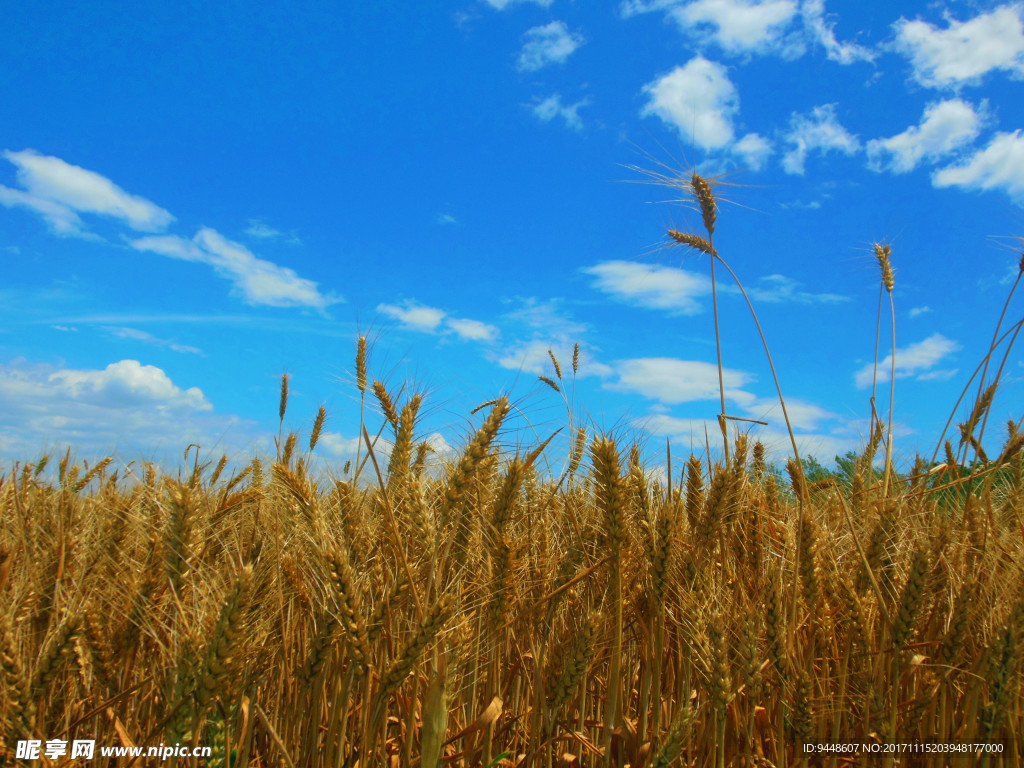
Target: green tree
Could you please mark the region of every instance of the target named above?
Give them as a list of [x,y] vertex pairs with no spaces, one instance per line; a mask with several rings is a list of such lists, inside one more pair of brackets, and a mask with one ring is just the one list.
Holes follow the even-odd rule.
[[813,455],[807,455],[806,457],[802,457],[801,461],[804,473],[805,479],[808,483],[814,483],[836,477],[836,474],[823,466]]

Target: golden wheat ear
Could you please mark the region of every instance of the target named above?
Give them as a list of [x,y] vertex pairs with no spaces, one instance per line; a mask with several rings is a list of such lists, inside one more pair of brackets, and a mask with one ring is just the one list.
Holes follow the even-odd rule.
[[245,564],[230,586],[221,605],[219,616],[206,651],[204,663],[197,680],[196,699],[198,708],[203,711],[217,698],[228,699],[232,694],[233,676],[237,673],[240,659],[244,652],[244,642],[246,635],[244,616],[249,604],[253,582],[253,567]]

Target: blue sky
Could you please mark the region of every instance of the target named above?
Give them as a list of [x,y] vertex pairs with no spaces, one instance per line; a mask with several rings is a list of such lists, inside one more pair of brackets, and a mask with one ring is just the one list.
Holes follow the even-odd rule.
[[[0,46],[0,462],[28,459],[69,444],[82,456],[173,460],[193,441],[214,456],[272,449],[280,374],[293,377],[287,426],[307,431],[321,402],[329,409],[320,455],[336,464],[350,455],[360,423],[352,364],[358,334],[371,339],[370,377],[428,394],[420,432],[440,449],[465,439],[473,406],[507,391],[519,409],[506,443],[542,438],[565,423],[566,403],[536,376],[553,376],[548,349],[560,358],[577,418],[648,442],[654,458],[668,437],[685,454],[719,409],[707,257],[667,245],[667,227],[702,233],[700,218],[673,190],[644,183],[638,168],[720,177],[716,247],[751,292],[775,358],[803,450],[826,459],[864,443],[879,287],[872,243],[889,242],[896,271],[896,455],[930,451],[963,385],[985,352],[1017,267],[1024,224],[1024,3],[803,0],[630,0],[617,3],[505,0],[417,3],[21,3],[7,8]],[[753,434],[785,452],[770,375],[742,297],[725,281],[719,297],[728,412],[771,422]],[[993,411],[993,440],[1008,418],[1020,418],[1022,357],[1014,352]],[[573,387],[568,363],[577,342],[582,364]]]

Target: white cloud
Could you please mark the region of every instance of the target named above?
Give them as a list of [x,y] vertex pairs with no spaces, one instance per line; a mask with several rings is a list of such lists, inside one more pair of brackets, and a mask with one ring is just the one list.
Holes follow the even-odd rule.
[[[347,437],[337,432],[323,431],[317,444],[317,453],[328,460],[326,468],[329,475],[336,476],[341,466],[348,461],[354,462],[358,454],[365,457],[367,453],[366,445],[362,437]],[[431,449],[427,453],[424,466],[427,472],[431,474],[442,468],[444,462],[449,462],[457,457],[457,452],[441,433],[435,432],[423,438],[417,437],[417,442],[425,441]],[[371,440],[375,456],[379,463],[384,463],[389,459],[394,446],[394,442],[381,436]],[[377,482],[370,479],[371,484]],[[363,474],[364,479],[369,476]]]
[[[720,397],[717,365],[706,362],[671,358],[637,358],[617,361],[613,367],[618,379],[605,385],[608,389],[642,395],[668,405],[705,400],[716,400]],[[754,403],[757,397],[741,388],[754,380],[747,372],[725,368],[723,374],[726,398],[742,407]]]
[[828,59],[844,65],[860,61],[872,61],[876,55],[869,49],[855,43],[840,42],[835,35],[834,22],[826,19],[824,0],[733,0],[627,0],[620,5],[620,13],[626,18],[639,14],[662,11],[676,22],[684,32],[697,37],[698,42],[713,42],[730,54],[769,53],[794,59],[805,54],[808,44],[822,47]]
[[824,0],[803,0],[801,7],[801,12],[806,30],[813,40],[824,47],[828,59],[843,65],[848,65],[858,61],[872,61],[875,57],[874,52],[863,46],[853,43],[841,43],[837,40],[834,30],[834,25],[825,20]]
[[260,220],[256,219],[249,219],[249,228],[246,228],[245,233],[251,236],[262,239],[272,239],[281,236],[282,232],[269,226]]
[[703,446],[706,436],[711,441],[721,445],[720,428],[716,418],[689,418],[672,416],[665,413],[653,413],[647,416],[634,420],[634,425],[656,436],[669,438],[674,446],[673,455],[679,444],[689,445],[691,450],[696,446]]
[[159,347],[165,347],[180,353],[203,354],[201,350],[195,347],[179,344],[171,340],[163,339],[141,330],[127,327],[111,326],[104,326],[104,330],[119,338],[132,340]]
[[446,314],[443,310],[419,304],[412,301],[405,301],[401,306],[386,304],[378,304],[377,311],[398,321],[407,329],[425,332],[431,332],[436,331],[444,319]]
[[[819,210],[822,206],[822,202],[818,200],[805,201],[799,200],[788,202],[779,202],[780,207],[784,209],[809,210]],[[825,195],[826,199],[830,195]]]
[[77,456],[106,454],[120,449],[133,458],[155,458],[153,451],[166,450],[168,459],[192,442],[211,448],[228,431],[240,424],[239,419],[215,415],[211,404],[199,388],[179,386],[160,368],[128,359],[112,363],[101,369],[68,369],[16,359],[7,364],[0,364],[0,411],[6,415],[0,430],[0,455],[25,459],[27,454],[71,445]]
[[548,24],[531,28],[524,35],[524,43],[518,59],[517,66],[520,71],[533,72],[551,64],[564,63],[572,53],[584,43],[582,36],[570,32],[566,24],[561,21],[553,21]]
[[302,245],[302,240],[293,232],[288,234],[272,227],[258,219],[249,219],[249,225],[244,231],[245,234],[263,240],[281,240],[285,243],[291,245]]
[[202,411],[212,410],[212,406],[197,386],[182,390],[174,384],[164,371],[155,366],[142,364],[135,360],[124,360],[108,365],[103,371],[63,369],[52,373],[46,378],[46,385],[65,394],[71,400],[107,408],[118,409],[136,405],[153,404],[157,407],[169,410]]
[[948,29],[940,29],[922,20],[910,21],[903,18],[893,24],[897,37],[894,47],[910,59],[916,80],[924,86],[939,87],[975,81],[994,69],[1005,70],[1018,77],[1024,74],[1024,24],[1021,19],[1021,5],[1002,5],[989,13],[980,14],[967,22],[960,22],[947,16]]
[[[567,341],[564,337],[558,338],[553,337],[546,340],[540,338],[512,345],[496,361],[502,368],[520,371],[537,375],[552,376],[552,364],[550,359],[549,350],[556,355],[563,367],[563,373],[570,371],[569,364],[572,358],[574,344]],[[598,361],[588,349],[581,345],[579,370],[577,375],[581,378],[589,376],[608,377],[613,370],[607,365]]]
[[[952,376],[956,371],[942,372],[933,370],[937,364],[960,349],[960,344],[937,332],[924,340],[896,350],[896,378],[913,378],[924,380]],[[872,363],[868,363],[855,374],[855,383],[858,388],[865,388],[872,385],[874,367]],[[878,364],[878,382],[888,382],[893,359],[892,353]]]
[[482,0],[488,5],[498,10],[502,10],[511,6],[528,2],[532,2],[543,7],[548,7],[552,4],[553,0]]
[[477,320],[450,318],[446,320],[446,327],[462,339],[472,341],[482,341],[487,342],[495,340],[499,336],[499,331],[496,327]]
[[[814,455],[827,464],[833,457],[862,446],[863,440],[852,428],[848,421],[816,404],[787,397],[786,407],[801,455]],[[741,422],[730,422],[729,433],[748,432],[753,440],[759,441],[765,446],[770,460],[792,455],[792,445],[777,398],[755,398],[738,410],[749,417],[768,422],[768,426]],[[720,429],[716,418],[698,418],[680,417],[657,412],[635,421],[635,425],[657,436],[669,438],[675,446],[703,447],[706,439],[713,451],[721,447]],[[717,400],[717,383],[713,400]]]
[[793,145],[793,149],[786,153],[782,162],[784,171],[791,174],[803,175],[806,158],[811,151],[818,151],[822,154],[832,151],[837,151],[847,155],[855,154],[860,148],[860,143],[857,137],[849,133],[838,121],[834,103],[813,107],[810,114],[793,113],[790,122],[790,130],[785,137],[786,142]]
[[782,33],[797,13],[797,3],[793,0],[695,0],[685,5],[673,8],[669,13],[684,31],[694,31],[709,26],[714,29],[707,37],[729,53],[754,52],[763,52],[780,46]]
[[[625,261],[608,261],[583,269],[583,273],[595,276],[592,287],[621,301],[650,309],[665,309],[675,314],[694,315],[704,311],[705,307],[698,299],[711,295],[710,279],[702,274],[673,267]],[[848,301],[848,297],[829,293],[813,293],[800,290],[798,281],[780,274],[773,274],[759,278],[757,282],[746,289],[751,298],[768,303],[837,303]],[[719,286],[720,294],[739,294],[736,285],[725,283]]]
[[[357,452],[364,456],[367,454],[366,445],[362,437],[352,437],[346,438],[342,434],[326,430],[321,433],[317,445],[317,450],[339,462],[355,460]],[[390,457],[394,445],[393,441],[381,436],[371,440],[374,453],[379,462]]]
[[916,307],[909,310],[908,314],[910,318],[914,318],[926,313],[934,311],[928,306],[923,306],[921,307]]
[[1024,137],[1020,129],[1010,133],[998,132],[986,148],[978,151],[963,163],[938,170],[932,176],[932,184],[938,188],[953,186],[974,190],[1000,190],[1006,192],[1017,204],[1024,205]]
[[462,340],[488,342],[495,340],[499,335],[499,329],[492,325],[472,319],[449,317],[444,310],[407,300],[400,305],[378,304],[377,311],[398,321],[405,329],[427,333],[433,333],[441,330],[448,334],[453,334]]
[[99,174],[68,163],[56,157],[41,155],[33,150],[2,152],[2,156],[17,167],[16,177],[24,191],[0,187],[0,202],[6,205],[20,205],[31,208],[41,215],[61,234],[74,234],[80,231],[81,222],[76,213],[91,213],[118,219],[133,229],[146,232],[163,231],[175,219],[170,213],[141,197],[127,193],[108,179]]
[[143,238],[130,242],[130,246],[138,250],[150,251],[181,260],[197,262],[209,262],[210,257],[194,240],[190,241],[182,237],[169,235]]
[[620,12],[624,18],[628,18],[632,16],[644,13],[672,8],[679,5],[682,0],[624,0],[620,6]]
[[747,288],[748,294],[753,298],[766,303],[781,303],[788,302],[805,304],[816,303],[834,304],[849,301],[849,297],[830,293],[813,293],[799,290],[800,282],[780,274],[774,274],[761,277],[756,285]]
[[452,461],[457,455],[457,449],[449,443],[442,434],[436,432],[431,434],[425,439],[431,450],[427,456],[427,467],[436,466],[440,466],[442,463]]
[[455,216],[448,214],[439,214],[437,218],[437,223],[443,225],[456,225],[459,223]]
[[729,78],[725,67],[698,55],[683,66],[644,86],[643,91],[649,99],[639,114],[643,117],[654,115],[675,128],[692,143],[705,149],[716,149],[728,145],[734,138],[733,122],[739,111],[739,100],[735,87]]
[[202,228],[192,240],[174,236],[153,236],[131,241],[130,245],[137,250],[148,251],[183,260],[209,264],[220,275],[232,281],[234,291],[250,304],[280,307],[305,306],[322,309],[341,300],[338,296],[321,294],[316,282],[298,276],[292,269],[258,258],[243,245],[229,240],[211,228]]
[[[824,465],[831,465],[834,457],[843,455],[852,450],[859,451],[863,449],[864,441],[861,436],[853,433],[844,425],[836,425],[832,431],[795,432],[796,442],[802,458],[814,456]],[[752,438],[760,441],[765,446],[767,460],[778,462],[780,456],[783,462],[792,455],[792,445],[790,437],[784,427],[774,425],[770,427],[755,426],[752,432]]]
[[[502,356],[497,361],[501,367],[512,370],[519,370],[537,375],[551,375],[551,364],[549,351],[555,348],[551,343],[541,340],[535,340],[514,345]],[[559,358],[564,359],[559,353],[554,352]]]
[[[814,403],[794,398],[786,397],[786,411],[794,431],[818,431],[825,422],[835,422],[841,420],[838,415]],[[774,398],[759,398],[754,402],[745,407],[744,411],[747,416],[768,422],[776,426],[784,427],[785,421],[778,399]]]
[[82,221],[72,209],[64,205],[32,195],[22,190],[13,189],[0,184],[0,204],[10,208],[17,207],[22,207],[33,211],[45,219],[55,234],[62,236],[81,236],[85,234]]
[[917,380],[924,381],[932,380],[945,381],[949,380],[959,372],[958,368],[952,369],[939,369],[922,373],[916,377]]
[[545,123],[557,118],[563,119],[568,127],[577,131],[582,129],[583,123],[579,113],[579,109],[590,104],[589,99],[583,99],[570,105],[563,105],[560,94],[554,94],[536,104],[532,108],[532,112],[536,118]]
[[973,141],[980,133],[982,118],[971,104],[959,98],[930,104],[926,107],[920,124],[890,138],[870,140],[867,144],[868,167],[875,171],[890,170],[896,173],[905,173],[911,171],[924,159],[933,160],[950,154],[959,148]]
[[562,308],[560,299],[541,300],[533,297],[525,298],[520,297],[506,302],[515,302],[519,306],[503,315],[503,333],[515,340],[517,332],[520,338],[503,345],[502,353],[492,352],[486,353],[488,357],[502,367],[511,370],[520,370],[538,375],[551,375],[552,369],[548,350],[552,350],[561,362],[564,370],[569,370],[575,344],[580,344],[580,362],[578,375],[582,377],[591,376],[605,377],[611,374],[610,367],[599,361],[583,339],[588,330],[586,325],[577,321]]
[[711,287],[709,278],[703,275],[672,267],[617,260],[598,263],[581,271],[595,277],[592,287],[622,301],[653,309],[665,309],[677,314],[692,315],[700,313],[704,309],[697,298],[710,295]]
[[587,327],[583,324],[576,321],[559,307],[562,302],[558,299],[542,300],[532,297],[515,299],[520,306],[506,313],[505,317],[510,321],[522,324],[531,329],[566,338],[577,338],[586,332]]
[[731,149],[732,153],[741,159],[750,170],[757,171],[762,169],[773,150],[772,144],[769,140],[757,133],[748,133],[736,142]]

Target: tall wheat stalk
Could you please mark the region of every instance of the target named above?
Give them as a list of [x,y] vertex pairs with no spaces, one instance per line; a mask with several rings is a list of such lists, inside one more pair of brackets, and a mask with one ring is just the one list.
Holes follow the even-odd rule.
[[891,323],[891,354],[889,410],[886,432],[886,451],[881,499],[887,499],[892,466],[894,402],[896,371],[896,355],[897,357],[895,314],[893,297],[894,281],[894,276],[890,258],[891,252],[890,246],[875,243],[874,249],[881,271],[881,282],[888,297]]

